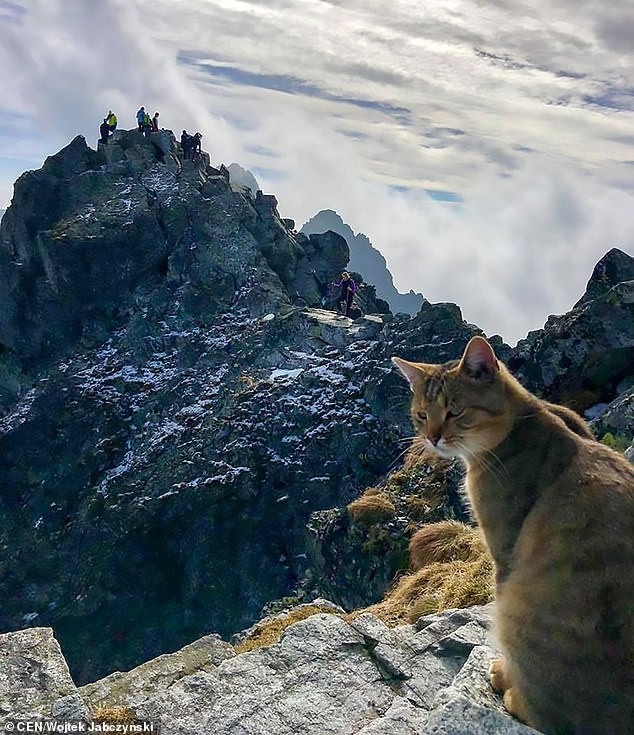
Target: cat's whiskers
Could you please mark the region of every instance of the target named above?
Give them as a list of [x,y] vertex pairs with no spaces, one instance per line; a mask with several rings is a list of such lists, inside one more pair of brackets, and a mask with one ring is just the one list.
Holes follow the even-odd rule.
[[410,450],[412,455],[417,462],[425,458],[429,453],[429,449],[425,440],[423,436],[417,435],[412,442]]
[[[497,475],[497,471],[494,471],[496,466],[508,477],[510,477],[508,470],[503,462],[492,449],[488,449],[481,445],[476,444],[475,448],[467,448],[472,452],[472,456],[476,457],[482,461],[483,465],[488,467],[493,473]],[[494,461],[487,459],[482,455],[486,455]]]
[[403,457],[410,453],[414,456],[416,460],[420,460],[423,452],[419,448],[419,443],[421,443],[416,440],[420,437],[414,436],[411,445],[405,447],[397,456],[392,463],[390,469],[395,466]]
[[483,449],[482,451],[494,459],[497,464],[497,466],[503,470],[504,474],[510,479],[510,474],[504,463],[497,455],[493,450]]
[[[502,476],[493,462],[489,461],[484,455],[475,451],[464,443],[459,441],[455,443],[462,454],[476,465],[492,474],[498,481],[502,482]],[[492,454],[507,475],[508,477],[508,472],[497,456],[488,450],[483,450],[488,454]]]

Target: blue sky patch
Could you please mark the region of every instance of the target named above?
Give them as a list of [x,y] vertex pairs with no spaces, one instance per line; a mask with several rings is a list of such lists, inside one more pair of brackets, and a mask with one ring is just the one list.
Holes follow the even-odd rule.
[[233,66],[214,63],[213,59],[205,58],[200,60],[194,53],[181,51],[178,56],[178,62],[197,67],[211,76],[223,78],[234,84],[249,86],[295,95],[300,95],[352,105],[364,109],[375,110],[392,117],[402,124],[407,125],[411,124],[411,111],[407,108],[394,105],[390,103],[367,99],[341,96],[328,92],[320,86],[294,76],[281,74],[267,74],[252,72]]
[[6,0],[0,0],[0,22],[17,25],[21,25],[27,13],[26,7],[17,3]]

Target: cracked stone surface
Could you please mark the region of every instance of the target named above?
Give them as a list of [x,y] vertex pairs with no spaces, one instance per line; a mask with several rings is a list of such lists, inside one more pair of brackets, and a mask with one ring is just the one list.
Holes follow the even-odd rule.
[[[209,635],[172,654],[163,655],[125,673],[117,672],[97,682],[75,689],[59,647],[48,629],[34,629],[2,637],[0,650],[5,660],[2,696],[3,716],[50,717],[54,713],[79,718],[98,705],[130,707],[137,716],[160,721],[163,735],[353,735],[450,735],[492,733],[507,735],[529,735],[535,732],[510,718],[487,683],[486,670],[496,651],[489,629],[492,605],[426,616],[415,624],[390,628],[367,612],[348,623],[339,614],[319,613],[289,626],[276,644],[239,654],[218,636]],[[28,668],[20,665],[30,655]]]

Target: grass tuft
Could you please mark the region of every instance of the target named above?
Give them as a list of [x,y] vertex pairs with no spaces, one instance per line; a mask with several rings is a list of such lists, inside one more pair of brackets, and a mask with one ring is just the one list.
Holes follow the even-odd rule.
[[93,723],[122,724],[136,724],[138,720],[134,712],[126,706],[114,705],[106,706],[102,705],[97,707],[91,714],[91,719]]
[[262,621],[255,628],[244,640],[233,646],[237,654],[242,653],[259,648],[272,645],[278,642],[284,632],[290,625],[319,613],[336,614],[330,606],[313,605],[307,604],[293,609],[286,613],[281,613],[270,619]]
[[385,493],[377,492],[374,489],[370,492],[366,492],[356,500],[350,503],[347,508],[354,522],[359,525],[371,525],[392,519],[396,513],[396,509],[395,505]]
[[394,625],[413,622],[422,615],[457,607],[465,607],[490,602],[493,597],[493,566],[477,529],[455,521],[442,521],[422,528],[414,536],[410,544],[413,555],[411,561],[414,572],[401,577],[383,601],[362,610],[354,611],[353,617],[362,612],[371,612],[389,625]]
[[485,551],[483,542],[477,530],[463,523],[453,520],[447,520],[425,525],[415,532],[409,543],[410,563],[413,571],[417,571],[428,565],[439,562],[466,561],[477,561]]

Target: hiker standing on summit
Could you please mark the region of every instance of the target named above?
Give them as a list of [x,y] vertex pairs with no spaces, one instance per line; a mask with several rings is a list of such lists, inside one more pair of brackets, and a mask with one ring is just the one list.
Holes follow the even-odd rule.
[[107,121],[107,118],[105,118],[101,124],[99,129],[100,135],[100,141],[103,145],[107,145],[110,133],[110,128]]
[[190,151],[190,141],[191,137],[184,128],[182,132],[180,140],[182,152],[183,159],[188,159]]
[[144,130],[145,110],[144,106],[141,106],[139,110],[137,111],[136,116],[137,121],[138,125],[138,131],[143,134]]
[[347,317],[353,301],[356,290],[356,284],[347,271],[343,271],[340,283],[333,283],[334,286],[340,288],[340,293],[338,301],[343,317]]
[[111,134],[116,130],[117,126],[117,117],[113,111],[109,110],[108,114],[105,119],[109,127],[109,130]]

